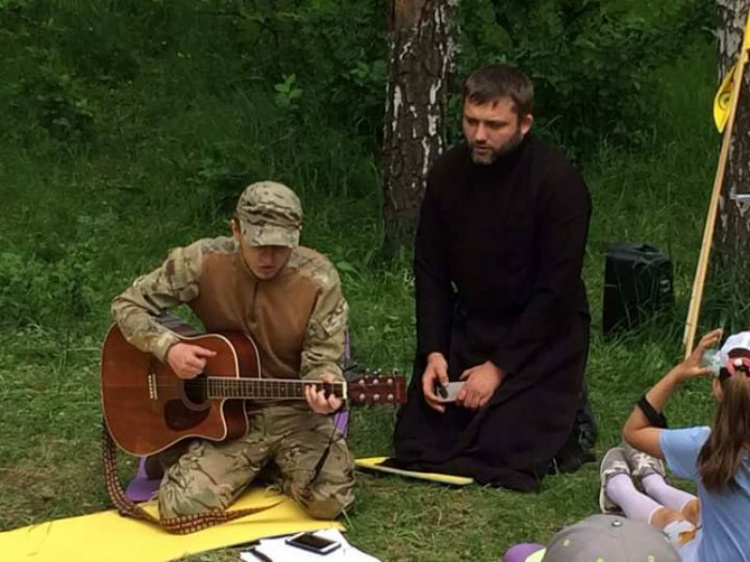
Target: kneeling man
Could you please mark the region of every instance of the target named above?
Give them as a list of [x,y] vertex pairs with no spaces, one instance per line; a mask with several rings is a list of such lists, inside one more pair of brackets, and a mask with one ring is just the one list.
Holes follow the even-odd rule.
[[[417,340],[418,349],[408,401],[399,414],[394,439],[397,465],[405,468],[470,476],[481,483],[521,490],[535,490],[570,437],[576,416],[582,405],[582,386],[589,339],[589,313],[581,272],[591,208],[589,194],[580,175],[559,150],[532,135],[533,84],[520,70],[507,65],[492,65],[478,70],[468,78],[463,91],[463,131],[467,141],[441,155],[428,175],[416,240],[415,261]],[[445,404],[437,390],[452,381],[464,381],[455,403]]]
[[[259,182],[244,189],[231,224],[233,236],[202,240],[172,251],[162,267],[138,279],[111,305],[114,318],[128,342],[166,363],[183,379],[201,374],[212,351],[182,341],[156,319],[169,307],[187,303],[208,331],[240,331],[252,337],[258,349],[263,377],[334,381],[343,379],[340,364],[343,359],[348,312],[335,268],[323,255],[299,245],[302,213],[298,196],[286,186],[272,182]],[[342,434],[336,429],[332,413],[342,405],[339,399],[308,387],[305,402],[271,401],[246,403],[250,430],[242,438],[222,443],[200,440],[165,452],[158,458],[164,471],[159,493],[159,509],[163,519],[227,508],[263,470],[315,518],[329,519],[337,516],[353,502],[353,463]]]

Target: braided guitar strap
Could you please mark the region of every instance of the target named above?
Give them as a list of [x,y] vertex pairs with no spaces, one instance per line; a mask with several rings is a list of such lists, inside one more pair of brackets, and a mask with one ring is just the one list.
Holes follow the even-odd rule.
[[239,518],[254,514],[273,508],[281,502],[277,502],[267,506],[232,511],[214,510],[206,513],[162,519],[158,519],[127,498],[122,488],[117,474],[116,461],[116,446],[104,422],[102,426],[102,454],[106,487],[109,495],[117,510],[121,515],[139,519],[160,526],[170,533],[175,534],[188,534],[219,524],[232,521]]

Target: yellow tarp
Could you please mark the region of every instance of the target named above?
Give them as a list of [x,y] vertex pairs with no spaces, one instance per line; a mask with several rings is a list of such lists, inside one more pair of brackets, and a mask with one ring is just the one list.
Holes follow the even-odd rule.
[[464,486],[474,483],[473,478],[445,474],[421,472],[400,469],[381,465],[381,463],[387,459],[387,457],[373,457],[354,460],[356,467],[361,469],[378,471],[410,478],[420,479],[435,482],[457,486]]
[[[338,522],[313,520],[292,500],[286,499],[283,503],[266,511],[188,535],[172,535],[152,525],[118,515],[114,510],[84,516],[55,520],[0,533],[0,561],[66,562],[161,562],[176,559],[186,555],[249,542],[265,537],[330,528],[344,529]],[[256,488],[243,496],[232,508],[239,509],[269,505],[277,502],[282,496]],[[143,505],[151,514],[156,514],[156,506],[152,503]]]

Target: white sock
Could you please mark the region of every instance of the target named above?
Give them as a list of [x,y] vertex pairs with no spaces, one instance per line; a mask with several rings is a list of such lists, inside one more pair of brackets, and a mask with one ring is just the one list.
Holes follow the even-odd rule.
[[611,477],[607,482],[605,489],[607,496],[619,506],[628,518],[643,522],[650,523],[651,516],[657,510],[663,507],[651,498],[639,492],[634,486],[631,477],[627,474],[622,473]]
[[673,510],[681,512],[686,505],[697,497],[669,485],[659,473],[652,473],[643,477],[641,482],[647,495],[651,497],[663,505]]

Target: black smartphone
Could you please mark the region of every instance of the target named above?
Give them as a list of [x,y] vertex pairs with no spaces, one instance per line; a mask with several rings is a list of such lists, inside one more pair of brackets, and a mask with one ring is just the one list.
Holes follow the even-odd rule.
[[320,537],[310,532],[303,532],[305,533],[300,533],[286,539],[286,543],[293,546],[323,555],[331,552],[342,546],[339,542]]

